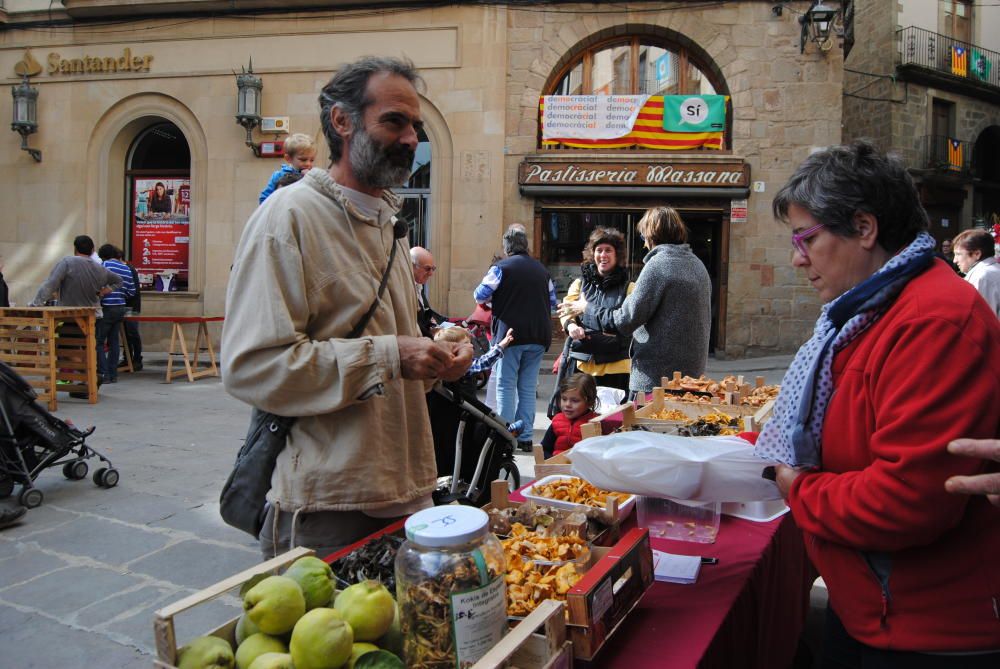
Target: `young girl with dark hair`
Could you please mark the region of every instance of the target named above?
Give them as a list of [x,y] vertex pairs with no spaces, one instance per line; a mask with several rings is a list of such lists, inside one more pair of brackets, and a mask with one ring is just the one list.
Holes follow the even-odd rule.
[[595,408],[597,404],[597,387],[594,378],[590,374],[579,373],[563,381],[559,388],[561,411],[553,417],[552,421],[541,442],[546,459],[554,454],[568,450],[582,439],[581,429],[582,425],[596,416]]

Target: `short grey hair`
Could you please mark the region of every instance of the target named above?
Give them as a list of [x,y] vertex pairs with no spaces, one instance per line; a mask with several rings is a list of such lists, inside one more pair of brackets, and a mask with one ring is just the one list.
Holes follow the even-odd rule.
[[511,256],[522,253],[528,252],[528,239],[522,225],[514,224],[507,229],[503,236],[503,245],[505,256]]
[[334,108],[339,107],[348,115],[354,128],[363,127],[363,115],[366,108],[372,101],[368,94],[367,84],[373,75],[385,72],[403,77],[416,87],[423,82],[413,63],[407,59],[384,57],[366,56],[340,67],[322,90],[319,96],[321,127],[329,147],[331,161],[335,163],[341,159],[344,147],[344,140],[333,126],[331,115]]
[[877,243],[892,255],[912,242],[918,234],[928,228],[928,217],[922,205],[913,180],[902,161],[896,156],[882,153],[868,140],[858,140],[849,145],[833,146],[810,155],[798,168],[786,184],[776,194],[771,207],[776,218],[787,223],[789,207],[794,204],[801,207],[833,233],[846,238],[859,234],[853,218],[858,211],[873,215],[878,221]]

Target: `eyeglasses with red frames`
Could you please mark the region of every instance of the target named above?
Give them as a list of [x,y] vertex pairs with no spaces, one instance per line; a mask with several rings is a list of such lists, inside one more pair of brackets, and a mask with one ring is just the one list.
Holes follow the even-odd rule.
[[804,242],[822,228],[827,227],[822,222],[801,232],[792,234],[791,240],[793,248],[801,254],[804,258],[808,258],[808,252]]

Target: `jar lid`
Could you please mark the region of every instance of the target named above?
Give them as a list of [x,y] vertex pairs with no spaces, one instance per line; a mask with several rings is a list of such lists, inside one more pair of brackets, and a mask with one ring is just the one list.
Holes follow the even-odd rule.
[[416,512],[405,521],[405,531],[407,539],[426,547],[440,547],[464,544],[486,535],[488,531],[489,517],[485,512],[475,507],[458,505],[447,505],[433,507]]

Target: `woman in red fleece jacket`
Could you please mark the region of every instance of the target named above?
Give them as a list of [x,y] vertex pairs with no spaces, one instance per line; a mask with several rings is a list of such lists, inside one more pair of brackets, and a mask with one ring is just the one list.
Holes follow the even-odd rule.
[[1000,432],[1000,325],[982,298],[933,255],[934,242],[926,232],[927,218],[906,167],[860,141],[848,147],[834,147],[811,155],[777,194],[773,204],[775,216],[792,227],[793,264],[802,271],[825,303],[812,338],[800,349],[785,378],[773,418],[759,438],[756,452],[794,466],[778,466],[777,481],[804,536],[809,555],[828,586],[829,604],[823,667],[1000,667],[1000,510],[981,497],[950,496],[943,485],[948,477],[996,471],[996,462],[950,454],[946,445],[957,437],[996,438]]

